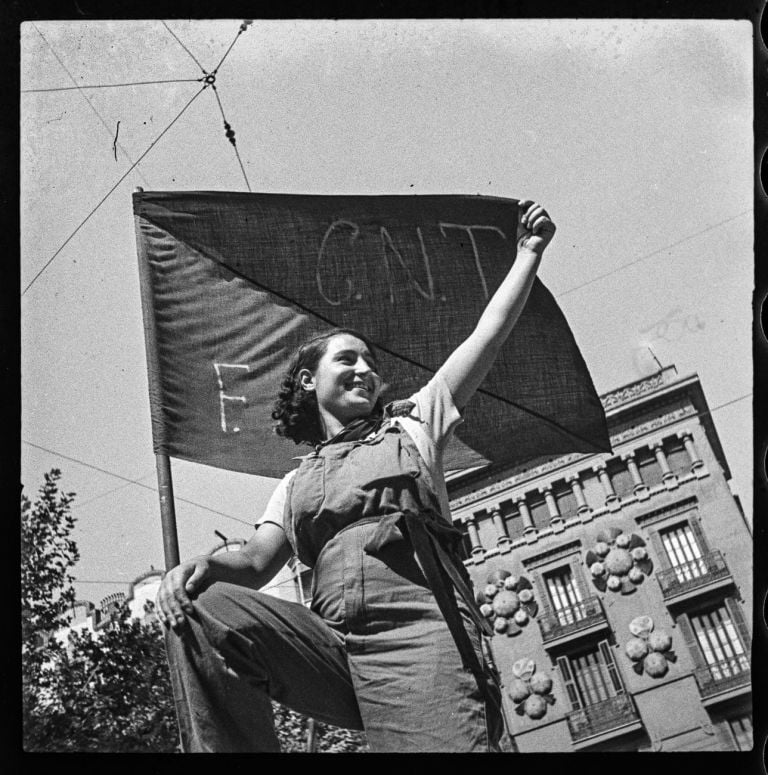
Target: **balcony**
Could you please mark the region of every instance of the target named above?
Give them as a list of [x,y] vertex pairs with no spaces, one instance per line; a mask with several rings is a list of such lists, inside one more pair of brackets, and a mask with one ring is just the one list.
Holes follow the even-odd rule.
[[700,592],[727,585],[732,583],[731,573],[720,551],[712,551],[696,559],[659,572],[656,576],[664,598],[666,602],[679,602],[694,596]]
[[549,648],[588,634],[607,628],[608,624],[602,605],[598,597],[590,597],[572,606],[555,611],[545,610],[537,617],[544,644]]
[[631,696],[627,694],[621,694],[603,701],[569,713],[566,718],[569,730],[574,744],[587,744],[592,745],[620,734],[625,734],[641,727],[640,717]]
[[751,689],[751,673],[748,655],[741,654],[695,670],[694,676],[705,705],[712,704],[735,696]]

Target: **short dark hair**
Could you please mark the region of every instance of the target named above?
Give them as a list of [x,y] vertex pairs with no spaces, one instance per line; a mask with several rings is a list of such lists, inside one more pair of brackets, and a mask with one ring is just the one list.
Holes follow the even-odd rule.
[[[271,416],[276,422],[273,428],[278,435],[291,439],[297,444],[303,443],[314,445],[323,441],[323,431],[317,404],[317,398],[315,392],[303,390],[297,374],[303,369],[308,369],[314,373],[332,338],[339,335],[346,334],[353,336],[364,342],[375,359],[376,355],[374,347],[367,337],[354,329],[346,328],[334,328],[305,342],[294,352],[287,371],[281,383]],[[383,410],[383,403],[380,395],[372,411],[380,414]]]

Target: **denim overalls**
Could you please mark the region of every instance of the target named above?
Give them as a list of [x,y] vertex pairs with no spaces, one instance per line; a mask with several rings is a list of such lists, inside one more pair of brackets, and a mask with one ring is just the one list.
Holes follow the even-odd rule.
[[321,444],[302,460],[289,488],[284,517],[285,532],[298,557],[314,570],[311,608],[224,581],[208,584],[193,601],[194,613],[179,636],[168,629],[166,640],[183,751],[276,751],[280,749],[272,723],[270,699],[335,726],[365,730],[370,747],[374,752],[478,752],[498,750],[503,728],[497,675],[484,658],[481,633],[489,628],[472,599],[466,571],[455,550],[458,533],[442,516],[429,470],[408,433],[390,418],[370,439]]
[[500,695],[492,670],[485,663],[479,634],[493,634],[476,607],[465,568],[456,551],[461,534],[440,515],[440,507],[431,474],[411,437],[395,420],[391,419],[370,439],[322,444],[303,459],[290,485],[283,524],[297,557],[314,570],[311,609],[343,634],[360,711],[370,742],[380,750],[401,750],[406,741],[425,733],[441,751],[446,745],[471,750],[494,748],[501,732]]

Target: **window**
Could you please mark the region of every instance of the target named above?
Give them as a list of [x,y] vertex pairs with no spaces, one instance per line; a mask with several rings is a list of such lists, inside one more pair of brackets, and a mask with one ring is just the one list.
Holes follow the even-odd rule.
[[615,493],[621,498],[629,497],[633,494],[634,482],[630,473],[625,464],[619,460],[614,460],[608,463],[607,470]]
[[668,464],[672,472],[679,476],[691,472],[691,459],[683,444],[682,440],[675,438],[665,441],[664,448]]
[[661,468],[652,450],[645,448],[636,452],[636,460],[642,481],[646,486],[651,487],[662,483],[663,481]]
[[547,594],[556,617],[561,625],[571,624],[585,617],[584,607],[580,605],[582,598],[579,588],[576,584],[570,567],[566,566],[544,575]]
[[522,517],[512,501],[504,501],[499,504],[502,516],[505,523],[508,535],[512,541],[513,541],[523,536],[523,524]]
[[565,519],[575,516],[577,512],[577,501],[570,486],[564,483],[560,483],[560,485],[555,487],[553,492],[559,513]]
[[701,556],[705,553],[703,550],[700,529],[694,530],[691,523],[682,523],[660,532],[662,546],[671,566],[675,569],[678,581],[683,582],[704,575],[707,571],[706,565]]
[[586,650],[567,656],[559,657],[557,661],[573,710],[595,705],[624,693],[624,689],[609,646],[607,641],[604,640]]
[[720,681],[749,669],[749,660],[743,643],[738,634],[728,607],[722,604],[705,611],[690,615],[690,623],[696,642],[706,665],[715,681]]
[[753,746],[753,727],[751,714],[748,713],[740,716],[727,719],[727,723],[733,738],[736,750],[746,751],[751,750]]
[[551,517],[547,505],[542,496],[540,499],[534,500],[533,498],[527,500],[532,520],[535,527],[540,530],[550,525]]

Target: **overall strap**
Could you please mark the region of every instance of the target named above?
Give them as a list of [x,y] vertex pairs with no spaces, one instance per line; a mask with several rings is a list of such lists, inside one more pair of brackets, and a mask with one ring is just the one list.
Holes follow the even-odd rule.
[[499,698],[492,692],[488,675],[483,668],[466,631],[456,600],[454,589],[461,595],[473,620],[483,634],[492,635],[493,631],[488,622],[479,612],[466,579],[456,566],[456,557],[441,545],[446,542],[453,542],[461,534],[454,527],[423,514],[410,511],[404,511],[382,517],[376,531],[363,550],[375,556],[385,544],[403,537],[403,527],[407,532],[427,582],[455,642],[465,668],[471,671],[485,700],[503,714]]

